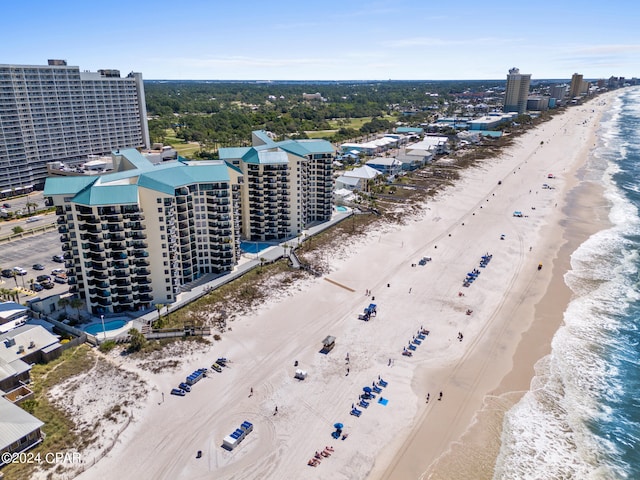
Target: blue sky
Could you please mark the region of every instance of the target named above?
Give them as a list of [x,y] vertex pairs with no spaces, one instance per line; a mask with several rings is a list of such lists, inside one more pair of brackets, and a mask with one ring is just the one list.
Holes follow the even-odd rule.
[[142,72],[144,79],[338,80],[349,79],[505,79],[509,67],[518,67],[522,73],[531,73],[533,79],[568,78],[576,71],[586,78],[631,77],[640,75],[640,2],[626,0],[594,3],[582,0],[494,1],[450,1],[278,0],[188,0],[183,2],[160,0],[57,0],[23,0],[3,3],[3,27],[0,31],[0,64],[45,64],[48,58],[64,59],[83,70],[114,68],[125,74],[131,71]]

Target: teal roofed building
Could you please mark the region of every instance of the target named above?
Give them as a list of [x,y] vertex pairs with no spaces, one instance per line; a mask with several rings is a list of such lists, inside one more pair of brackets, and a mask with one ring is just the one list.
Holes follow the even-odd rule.
[[333,160],[335,156],[335,150],[332,144],[325,140],[293,140],[275,141],[270,134],[264,131],[253,131],[252,136],[253,147],[220,148],[218,158],[239,169],[243,177],[241,192],[242,211],[241,216],[242,234],[247,240],[258,241],[280,240],[296,236],[304,229],[315,224],[327,221],[331,218],[333,203]]
[[58,218],[58,225],[71,293],[79,294],[93,314],[145,310],[156,304],[173,303],[182,286],[208,273],[223,273],[233,270],[239,256],[240,228],[240,170],[222,161],[177,161],[154,165],[134,148],[113,152],[113,173],[96,176],[49,177],[45,184],[44,195],[52,199]]

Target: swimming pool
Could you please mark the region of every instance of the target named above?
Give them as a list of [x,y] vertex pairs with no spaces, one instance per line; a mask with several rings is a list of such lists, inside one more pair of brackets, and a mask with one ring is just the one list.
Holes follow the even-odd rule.
[[256,254],[274,245],[272,243],[266,242],[262,242],[240,241],[240,247],[243,252],[248,253]]
[[[110,331],[119,329],[125,326],[129,322],[124,320],[111,320],[113,321],[104,322],[104,331]],[[103,327],[102,323],[97,323],[87,326],[84,331],[95,336],[96,335],[103,332]]]
[[347,212],[348,210],[348,208],[343,206],[336,206],[336,211],[341,212]]

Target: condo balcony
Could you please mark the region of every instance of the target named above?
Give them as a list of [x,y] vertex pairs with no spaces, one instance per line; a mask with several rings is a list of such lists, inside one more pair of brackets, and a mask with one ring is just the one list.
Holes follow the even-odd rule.
[[149,261],[142,258],[141,258],[133,261],[133,265],[137,266],[138,267],[145,266],[149,266],[150,264],[150,262]]
[[121,261],[115,261],[112,263],[112,267],[116,269],[124,269],[129,268],[129,262],[120,260]]

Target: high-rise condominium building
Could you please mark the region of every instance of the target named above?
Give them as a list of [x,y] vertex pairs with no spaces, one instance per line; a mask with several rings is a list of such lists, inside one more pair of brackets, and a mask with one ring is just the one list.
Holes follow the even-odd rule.
[[529,93],[531,74],[520,74],[519,69],[517,68],[513,68],[508,71],[503,112],[516,112],[523,115],[526,112],[527,100]]
[[237,262],[240,243],[240,198],[239,171],[221,161],[173,162],[154,165],[135,149],[125,149],[113,153],[114,173],[63,177],[49,177],[46,181],[44,195],[51,198],[56,208],[58,226],[71,291],[84,300],[89,311],[95,314],[142,310],[156,304],[173,303],[182,286],[208,273],[222,273],[231,271]]
[[47,171],[46,164],[52,161],[71,163],[87,160],[88,155],[106,155],[117,148],[150,147],[143,81],[141,73],[133,73],[121,78],[119,70],[100,70],[96,72],[81,72],[77,66],[68,66],[64,60],[50,60],[46,66],[30,65],[0,65],[0,192],[5,196],[21,189],[40,188],[44,185]]
[[571,99],[578,97],[583,93],[583,74],[573,73],[570,86],[570,92],[569,94]]
[[335,151],[331,143],[325,140],[287,140],[275,143],[265,131],[255,131],[252,135],[252,147],[220,148],[219,158],[239,169],[243,175],[241,221],[243,238],[254,241],[265,241],[288,238],[297,235],[304,229],[316,223],[328,221],[331,217],[333,205],[333,162]]

